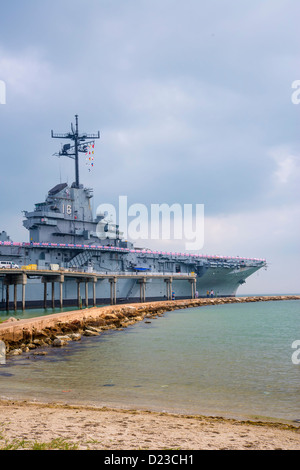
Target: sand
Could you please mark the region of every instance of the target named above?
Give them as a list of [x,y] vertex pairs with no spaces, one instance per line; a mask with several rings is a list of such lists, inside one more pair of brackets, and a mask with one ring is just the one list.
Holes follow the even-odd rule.
[[0,401],[0,449],[31,449],[38,444],[43,448],[48,449],[60,445],[62,449],[93,450],[187,450],[220,450],[224,449],[233,450],[300,450],[300,427],[287,424],[262,422],[242,421],[217,417],[191,416],[146,411],[100,408],[62,404],[47,404],[11,401]]

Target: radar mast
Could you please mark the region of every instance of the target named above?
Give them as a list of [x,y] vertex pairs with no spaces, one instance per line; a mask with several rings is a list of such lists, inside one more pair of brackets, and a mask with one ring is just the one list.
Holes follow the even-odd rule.
[[62,134],[57,134],[51,131],[51,138],[67,139],[73,141],[74,143],[73,145],[69,144],[64,144],[61,151],[59,153],[55,153],[54,155],[61,156],[66,156],[75,160],[75,182],[74,186],[79,189],[79,152],[86,153],[89,144],[94,144],[94,140],[100,138],[100,131],[96,134],[86,134],[88,133],[79,134],[78,127],[78,115],[75,115],[75,130],[72,122],[71,124],[71,132]]

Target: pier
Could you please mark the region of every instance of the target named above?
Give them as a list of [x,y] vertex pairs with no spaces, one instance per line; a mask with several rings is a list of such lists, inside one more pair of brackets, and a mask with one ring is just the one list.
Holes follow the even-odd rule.
[[17,311],[17,289],[20,284],[22,287],[22,294],[21,307],[24,311],[26,307],[26,287],[28,278],[40,278],[44,286],[44,294],[43,305],[46,310],[47,306],[47,287],[50,282],[51,286],[51,304],[54,309],[57,298],[55,300],[55,283],[59,284],[59,306],[62,310],[64,304],[63,291],[63,283],[69,280],[75,280],[77,283],[77,306],[80,308],[82,304],[80,292],[80,287],[82,283],[85,285],[85,293],[84,306],[87,307],[91,304],[88,294],[88,287],[90,282],[93,288],[92,306],[96,307],[96,286],[98,282],[107,280],[110,284],[110,301],[111,305],[117,305],[117,282],[122,279],[133,279],[140,285],[140,302],[146,302],[146,288],[147,280],[154,279],[163,279],[166,285],[166,299],[171,301],[173,283],[177,280],[185,280],[191,284],[191,298],[195,299],[197,275],[193,273],[188,274],[178,273],[158,274],[160,273],[111,273],[87,272],[67,270],[23,269],[11,269],[1,269],[0,276],[5,287],[5,304],[7,312],[11,309],[10,294],[10,286],[13,286],[13,310]]

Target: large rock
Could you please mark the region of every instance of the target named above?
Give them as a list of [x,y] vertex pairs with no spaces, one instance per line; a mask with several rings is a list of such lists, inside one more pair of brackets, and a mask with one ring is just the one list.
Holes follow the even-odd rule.
[[3,321],[2,323],[6,323],[19,321],[18,320],[18,319],[14,317],[12,317],[8,318],[8,319]]
[[119,319],[118,318],[116,314],[112,313],[107,313],[103,314],[102,318],[105,320],[111,321],[115,321]]
[[14,349],[10,351],[9,354],[12,355],[21,355],[22,353],[22,349]]
[[75,333],[71,333],[70,332],[69,337],[72,339],[70,340],[77,341],[81,340],[81,335],[82,334],[78,333],[73,332]]
[[61,347],[67,344],[68,342],[69,341],[61,338],[55,338],[53,342],[52,341],[52,346],[55,347]]

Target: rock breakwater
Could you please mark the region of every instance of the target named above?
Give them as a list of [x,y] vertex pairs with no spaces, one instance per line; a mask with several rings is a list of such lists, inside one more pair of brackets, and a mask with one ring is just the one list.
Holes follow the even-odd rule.
[[[82,310],[46,315],[30,319],[18,320],[12,317],[0,324],[0,340],[5,342],[7,354],[15,355],[35,349],[48,346],[59,347],[66,345],[70,341],[78,341],[83,336],[97,336],[107,329],[122,329],[142,320],[148,321],[168,311],[193,307],[234,303],[291,300],[300,300],[300,295],[279,295],[274,296],[229,297],[215,298],[186,299],[115,305],[103,307],[94,307]],[[45,350],[36,353],[46,354]]]

